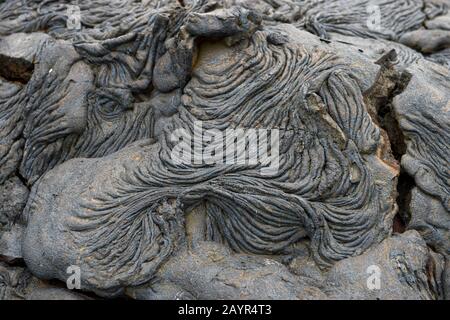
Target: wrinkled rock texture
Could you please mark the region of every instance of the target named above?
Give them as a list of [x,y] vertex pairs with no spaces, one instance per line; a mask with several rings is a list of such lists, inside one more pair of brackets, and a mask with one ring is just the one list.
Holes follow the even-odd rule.
[[[26,1],[0,0],[0,299],[55,299],[78,300],[114,298],[153,300],[170,299],[395,299],[450,300],[450,2],[446,0],[273,0]],[[247,131],[259,135],[257,142],[276,141],[269,150],[271,162],[249,161],[250,156],[261,156],[242,135]],[[204,159],[173,156],[181,145]],[[223,140],[236,147],[232,154],[222,148]],[[203,138],[191,141],[189,137],[197,137],[200,123]]]

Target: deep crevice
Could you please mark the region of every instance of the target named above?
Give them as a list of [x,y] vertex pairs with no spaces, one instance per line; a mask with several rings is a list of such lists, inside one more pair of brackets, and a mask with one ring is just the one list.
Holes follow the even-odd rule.
[[[376,62],[381,67],[377,78],[374,84],[366,93],[366,99],[373,108],[372,115],[379,126],[383,130],[383,134],[388,141],[386,146],[389,154],[394,158],[397,164],[401,164],[402,157],[406,152],[407,148],[404,135],[397,118],[393,104],[394,97],[402,93],[408,85],[412,76],[409,72],[405,71],[400,72],[395,69],[395,65],[397,60],[397,54],[395,50],[391,50]],[[406,230],[407,226],[410,221],[410,213],[409,209],[411,198],[411,192],[415,185],[414,179],[400,166],[400,172],[397,183],[396,194],[396,203],[398,207],[398,211],[393,220],[393,231],[397,233],[402,233]]]
[[[390,102],[381,106],[378,110],[378,120],[379,124],[388,136],[393,156],[400,164],[402,156],[406,153],[407,146],[405,142],[405,138],[395,115],[392,104]],[[397,183],[397,193],[396,202],[398,207],[398,211],[393,221],[393,231],[396,233],[403,233],[406,229],[411,217],[409,207],[411,199],[411,192],[415,185],[414,178],[409,175],[403,168],[401,168]]]
[[395,159],[400,163],[402,157],[406,152],[406,147],[405,138],[398,122],[394,113],[392,104],[388,102],[380,107],[378,111],[378,121],[380,125],[386,132],[388,136],[390,142],[392,153]]
[[409,208],[411,200],[411,192],[415,185],[414,178],[409,175],[404,169],[401,169],[397,185],[397,197],[396,201],[398,206],[398,212],[394,218],[393,231],[397,233],[403,233],[406,229],[410,221],[411,217],[410,209]]
[[26,84],[30,80],[34,70],[34,64],[24,59],[11,57],[1,54],[0,55],[0,76],[9,81],[23,83],[21,84]]
[[0,262],[6,263],[8,266],[15,267],[19,267],[26,268],[26,266],[25,261],[21,258],[11,258],[4,255],[0,255]]
[[21,174],[19,169],[18,168],[15,172],[15,175],[29,191],[31,190],[31,186],[26,178]]

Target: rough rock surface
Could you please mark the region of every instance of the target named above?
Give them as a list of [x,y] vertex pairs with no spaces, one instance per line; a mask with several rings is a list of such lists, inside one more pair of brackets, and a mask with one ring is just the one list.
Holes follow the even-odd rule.
[[[343,260],[334,265],[327,276],[325,291],[331,299],[360,299],[383,300],[387,299],[400,300],[411,300],[434,299],[442,298],[442,275],[444,262],[442,256],[434,254],[427,246],[425,242],[416,231],[408,231],[403,234],[397,235],[387,239],[360,256]],[[371,271],[369,266],[379,266],[380,278],[380,290],[370,290],[368,284],[367,270]]]
[[[137,299],[450,299],[450,2],[446,0],[314,0],[86,1],[7,1],[0,1],[0,299],[83,299],[124,297]],[[76,275],[80,285],[73,292],[66,288]]]

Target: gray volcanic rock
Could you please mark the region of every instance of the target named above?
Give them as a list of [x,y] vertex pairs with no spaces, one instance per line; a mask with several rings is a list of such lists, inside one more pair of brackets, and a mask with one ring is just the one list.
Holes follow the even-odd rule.
[[25,298],[26,293],[26,289],[32,277],[31,273],[27,270],[23,268],[17,267],[11,267],[0,261],[0,300],[21,300]]
[[0,254],[4,259],[11,260],[22,258],[22,252],[21,248],[22,244],[22,237],[24,232],[25,226],[22,212],[28,199],[29,191],[17,177],[13,176],[0,185],[0,202],[2,205],[0,208]]
[[[442,298],[443,292],[441,283],[444,261],[442,257],[428,249],[425,242],[416,231],[409,231],[403,234],[394,236],[385,240],[379,245],[370,249],[363,255],[338,262],[328,273],[325,291],[331,299],[355,299],[360,300],[364,299],[377,300],[410,300],[435,299]],[[380,275],[379,288],[369,286],[370,280],[369,275],[376,272]]]
[[26,204],[28,196],[29,191],[17,177],[13,177],[4,182],[0,190],[0,202],[2,203],[2,207],[0,209],[0,230],[6,231],[11,229],[11,228],[15,221],[17,223],[23,222],[21,220],[21,214]]
[[43,42],[47,41],[51,39],[51,37],[44,33],[35,32],[37,33],[15,33],[15,34],[3,37],[0,40],[0,55],[10,57],[17,59],[22,59],[27,61],[33,64],[39,53],[39,49]]
[[313,299],[327,299],[326,295],[317,288],[306,284],[304,279],[297,277],[289,272],[287,268],[280,263],[271,259],[255,256],[241,255],[243,254],[234,255],[226,248],[216,243],[208,242],[201,242],[193,249],[181,253],[169,261],[160,272],[159,277],[176,284],[188,292],[194,293],[196,299],[255,299],[259,300],[276,299],[281,299],[285,300],[296,299],[308,300]]
[[146,299],[221,299],[254,299],[258,300],[277,299],[289,300],[296,299],[306,300],[317,299],[327,299],[326,295],[318,288],[307,283],[309,279],[295,276],[281,263],[269,258],[239,254],[234,254],[227,248],[217,243],[200,241],[194,247],[184,250],[177,254],[164,265],[159,272],[157,277],[145,286],[127,289],[127,294],[133,298]]
[[67,289],[48,284],[35,277],[25,268],[16,266],[10,266],[0,261],[0,300],[84,300],[89,299],[87,296]]
[[[450,294],[450,53],[449,1],[443,0],[312,0],[90,1],[6,1],[0,3],[0,276],[0,299],[76,299],[125,297],[139,299],[448,299]],[[89,297],[67,288],[74,279],[78,290],[90,292]]]
[[[397,166],[389,156],[385,140],[371,117],[359,85],[342,63],[332,67],[339,57],[334,57],[327,48],[311,47],[292,41],[281,47],[267,43],[265,48],[259,46],[267,41],[268,32],[256,32],[254,42],[244,50],[239,44],[228,47],[222,43],[200,46],[193,77],[186,87],[178,112],[164,121],[164,126],[157,142],[142,143],[106,157],[93,159],[73,159],[51,170],[34,185],[25,213],[29,223],[23,245],[25,260],[33,273],[43,278],[65,279],[67,266],[81,264],[85,289],[117,293],[121,286],[137,285],[150,280],[159,264],[165,261],[178,245],[182,208],[206,200],[206,239],[224,243],[237,252],[257,254],[290,254],[289,247],[300,239],[310,237],[313,257],[320,266],[326,267],[337,261],[360,253],[390,234],[392,219],[396,209],[393,195]],[[230,126],[282,128],[280,172],[291,171],[290,157],[298,166],[288,181],[278,174],[269,180],[260,173],[262,166],[244,168],[234,165],[222,165],[215,170],[178,165],[171,157],[170,151],[175,147],[169,135],[178,127],[190,132],[196,119],[203,121],[204,126]],[[259,54],[257,50],[263,50],[287,63],[293,63],[299,71],[284,73],[275,66],[255,63],[253,73],[260,73],[266,80],[249,85],[252,78],[238,70],[234,73],[245,90],[240,90],[241,104],[232,107],[248,109],[249,117],[243,118],[236,112],[236,120],[219,117],[224,106],[232,106],[222,88],[214,93],[215,82],[221,83],[220,75],[234,64]],[[296,86],[278,97],[290,102],[277,110],[282,114],[273,114],[270,108],[259,120],[251,114],[256,102],[267,94],[262,89],[269,85],[275,88],[286,81]],[[172,213],[159,223],[168,223],[175,229],[159,236],[168,237],[167,247],[154,251],[152,238],[139,240],[131,234],[143,235],[147,232],[157,237],[161,231],[155,224],[167,202]],[[155,219],[148,230],[141,229],[131,232],[128,228],[136,228],[132,222],[136,219]],[[231,210],[222,202],[223,197],[240,197],[240,211]],[[304,110],[302,116],[284,120],[283,113],[293,107]],[[203,92],[216,95],[217,109],[206,112],[208,96],[202,96]],[[348,90],[347,97],[335,98],[336,90],[332,87],[342,81],[344,90]],[[132,247],[141,245],[142,241],[148,241],[149,254],[135,247],[144,256],[136,256]],[[315,178],[302,175],[301,164],[317,172]],[[327,156],[313,166],[307,159],[319,157],[323,153]],[[242,223],[256,219],[252,229],[243,228]],[[371,90],[365,99],[372,109],[376,102],[370,100]],[[111,277],[111,269],[121,265],[116,276]],[[297,52],[299,60],[290,60],[292,52]],[[135,270],[135,258],[144,263]],[[311,76],[301,72],[301,68],[310,69]],[[334,108],[342,102],[345,112]],[[202,88],[202,83],[210,82],[212,87]],[[110,256],[108,264],[104,265],[105,255]],[[260,239],[252,237],[253,231],[260,235]],[[308,65],[302,57],[310,55]],[[129,243],[123,240],[125,235],[130,236]],[[217,75],[211,78],[204,70]],[[153,260],[145,267],[145,259]],[[359,137],[358,130],[366,134]],[[194,105],[194,100],[204,104]],[[236,177],[238,171],[243,178]],[[294,128],[299,131],[296,137]]]
[[32,291],[26,296],[26,300],[91,300],[90,298],[81,294],[76,293],[64,288],[53,288],[44,288],[36,289]]

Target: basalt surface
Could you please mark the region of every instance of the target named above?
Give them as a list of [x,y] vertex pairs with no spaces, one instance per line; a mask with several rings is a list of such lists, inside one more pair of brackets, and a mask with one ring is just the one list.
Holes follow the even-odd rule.
[[[283,0],[60,1],[8,0],[0,2],[0,299],[401,299],[450,299],[450,2],[446,0]],[[258,146],[268,141],[272,143],[263,153],[251,143],[253,137]]]

